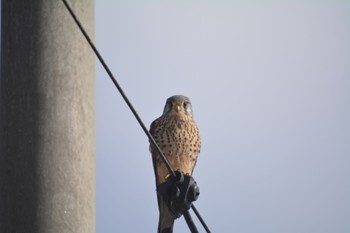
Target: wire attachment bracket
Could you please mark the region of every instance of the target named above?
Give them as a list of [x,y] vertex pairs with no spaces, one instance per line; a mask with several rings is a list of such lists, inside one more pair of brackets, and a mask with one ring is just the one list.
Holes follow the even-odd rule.
[[177,170],[173,172],[175,173],[175,177],[170,176],[166,181],[158,185],[157,191],[161,196],[165,202],[166,202],[174,217],[175,218],[179,218],[184,212],[189,210],[192,206],[192,202],[196,201],[200,194],[200,190],[196,182],[192,176],[184,174],[181,170]]

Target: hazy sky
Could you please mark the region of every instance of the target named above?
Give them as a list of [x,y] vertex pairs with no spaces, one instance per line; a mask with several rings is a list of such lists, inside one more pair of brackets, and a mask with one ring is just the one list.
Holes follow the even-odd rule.
[[[97,46],[147,126],[161,115],[166,98],[175,94],[182,94],[191,97],[195,115],[202,137],[202,150],[194,174],[201,190],[201,196],[195,204],[213,233],[350,233],[350,1],[329,0],[319,1],[265,1],[181,0],[145,1],[95,0],[95,35]],[[134,232],[156,232],[158,215],[153,168],[147,139],[131,113],[101,67],[97,62],[97,233]],[[182,217],[175,223],[175,232],[190,232]],[[204,229],[197,223],[201,233]]]

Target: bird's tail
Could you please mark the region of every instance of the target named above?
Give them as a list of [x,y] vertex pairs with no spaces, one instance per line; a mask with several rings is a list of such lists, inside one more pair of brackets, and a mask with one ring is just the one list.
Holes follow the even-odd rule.
[[159,202],[159,220],[158,229],[158,233],[172,233],[173,231],[174,221],[175,219],[173,215],[170,211],[166,203],[160,197]]

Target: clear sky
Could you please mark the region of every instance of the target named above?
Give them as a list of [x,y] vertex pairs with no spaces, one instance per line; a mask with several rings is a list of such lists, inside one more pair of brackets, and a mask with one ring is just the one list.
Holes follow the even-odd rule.
[[[135,0],[95,0],[95,35],[97,46],[147,126],[161,115],[166,98],[175,94],[183,94],[191,98],[195,115],[202,137],[202,150],[194,174],[201,190],[201,196],[195,204],[213,233],[349,233],[350,227],[350,1],[330,0],[261,1],[245,0],[186,0],[139,1]],[[128,232],[156,232],[158,216],[154,176],[148,145],[148,140],[99,63],[97,63],[97,233]],[[182,218],[175,223],[175,232],[190,232]],[[197,222],[200,232],[204,231]]]

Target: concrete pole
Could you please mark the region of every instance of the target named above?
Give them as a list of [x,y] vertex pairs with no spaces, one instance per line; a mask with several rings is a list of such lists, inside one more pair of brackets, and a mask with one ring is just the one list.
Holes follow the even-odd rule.
[[[1,46],[2,50],[0,88],[0,233],[90,233],[95,232],[95,101],[94,56],[63,4],[60,0],[2,0]],[[94,0],[68,0],[90,35],[93,36],[94,8]]]

